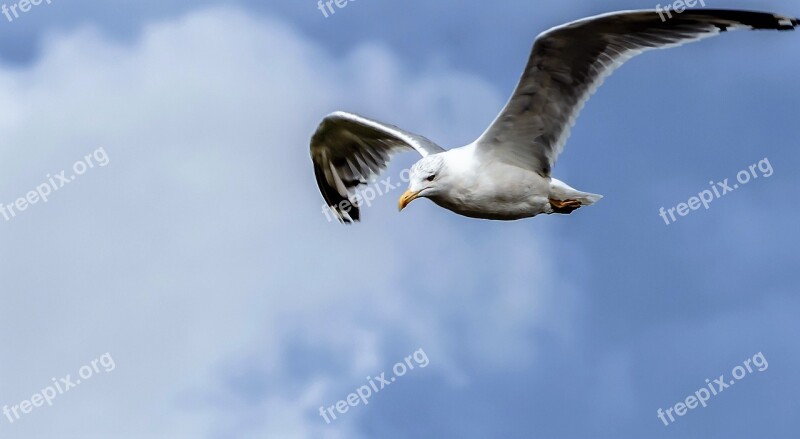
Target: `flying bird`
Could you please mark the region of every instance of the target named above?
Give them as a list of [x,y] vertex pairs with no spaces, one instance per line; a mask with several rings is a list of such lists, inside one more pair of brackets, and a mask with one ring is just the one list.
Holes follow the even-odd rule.
[[398,200],[401,212],[414,199],[427,198],[440,206],[467,217],[494,220],[517,220],[543,214],[567,214],[598,201],[603,196],[576,190],[551,176],[552,169],[584,104],[607,76],[629,59],[651,49],[672,47],[739,29],[789,31],[800,25],[799,19],[761,12],[703,9],[686,11],[669,19],[655,11],[626,11],[605,14],[576,21],[550,29],[538,36],[520,81],[508,102],[485,132],[475,141],[463,147],[446,150],[424,137],[381,122],[347,112],[335,112],[324,118],[311,139],[310,151],[317,183],[326,203],[341,222],[349,224],[360,220],[357,190],[384,171],[393,153],[414,150],[423,157],[410,169],[408,190]]

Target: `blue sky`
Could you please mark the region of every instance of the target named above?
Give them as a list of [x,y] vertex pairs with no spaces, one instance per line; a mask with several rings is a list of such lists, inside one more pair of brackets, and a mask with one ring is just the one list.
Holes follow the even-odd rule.
[[[611,77],[586,107],[553,174],[579,189],[606,195],[600,203],[571,215],[500,224],[461,218],[422,200],[398,215],[395,205],[402,188],[378,198],[355,228],[327,222],[308,157],[308,141],[321,117],[333,110],[349,110],[400,125],[451,148],[471,141],[483,131],[512,91],[537,33],[566,21],[613,10],[656,7],[640,1],[455,2],[357,0],[326,19],[313,1],[52,1],[9,22],[0,16],[0,198],[5,206],[102,148],[109,159],[7,222],[0,215],[0,332],[0,406],[14,406],[108,352],[116,366],[12,422],[0,413],[0,437],[239,438],[588,438],[796,437],[800,359],[796,217],[800,90],[797,83],[799,33],[742,32],[634,59]],[[430,361],[328,425],[319,415],[319,407],[332,405],[420,348]],[[774,170],[667,227],[658,214],[766,158]],[[656,411],[666,410],[760,352],[769,363],[665,428]],[[765,10],[800,16],[793,1],[707,1],[708,6]],[[386,174],[394,180],[415,158],[401,155]]]

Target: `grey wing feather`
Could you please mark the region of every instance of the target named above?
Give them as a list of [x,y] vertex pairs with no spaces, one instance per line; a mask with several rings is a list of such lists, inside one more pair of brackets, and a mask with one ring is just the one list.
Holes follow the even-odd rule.
[[316,178],[322,196],[339,221],[349,224],[360,220],[360,211],[354,196],[357,188],[366,184],[386,168],[393,153],[404,151],[415,151],[424,157],[433,154],[444,152],[442,148],[424,137],[400,129],[394,126],[345,112],[334,112],[323,119],[311,140],[310,150]]
[[492,124],[476,143],[483,152],[492,154],[506,161],[548,176],[569,135],[570,130],[585,103],[608,75],[630,58],[652,49],[671,47],[717,35],[730,29],[755,29],[792,30],[799,25],[798,19],[760,12],[703,9],[686,11],[668,18],[655,11],[629,11],[606,14],[577,21],[548,30],[537,38],[527,65],[521,79],[510,100]]

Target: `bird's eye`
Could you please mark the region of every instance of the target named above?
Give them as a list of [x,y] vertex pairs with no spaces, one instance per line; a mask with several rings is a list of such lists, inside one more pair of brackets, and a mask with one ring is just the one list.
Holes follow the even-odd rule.
[[434,175],[430,175],[432,176],[427,177],[426,181],[431,182],[435,179],[436,176]]

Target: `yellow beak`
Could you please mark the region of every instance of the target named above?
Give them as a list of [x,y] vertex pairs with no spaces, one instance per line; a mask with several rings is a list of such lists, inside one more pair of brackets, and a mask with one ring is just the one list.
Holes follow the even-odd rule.
[[400,197],[398,206],[400,212],[410,203],[419,196],[419,192],[413,192],[410,190],[408,190]]

